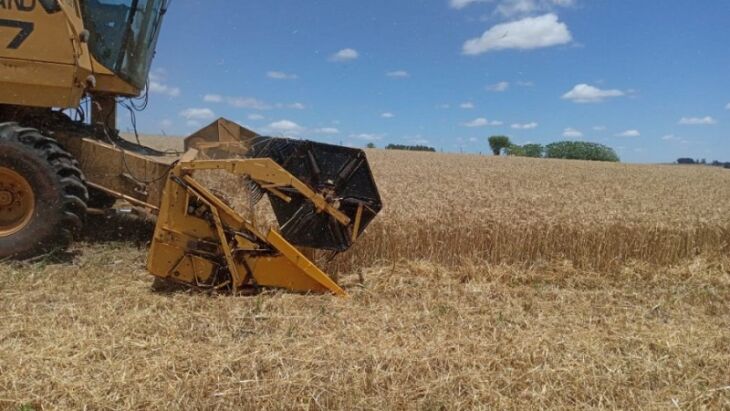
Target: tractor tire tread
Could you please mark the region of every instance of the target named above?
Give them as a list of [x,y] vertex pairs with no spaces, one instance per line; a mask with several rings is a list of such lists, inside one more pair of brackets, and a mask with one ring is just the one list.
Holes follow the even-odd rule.
[[40,254],[55,249],[66,249],[81,232],[86,220],[87,206],[89,199],[89,192],[84,174],[77,160],[69,153],[55,140],[40,133],[37,129],[20,126],[16,123],[0,123],[0,139],[21,145],[32,152],[39,162],[45,161],[48,167],[56,177],[54,185],[59,188],[59,212],[56,218],[52,219],[51,224],[55,225],[52,230],[48,230],[45,238],[36,239],[37,247],[33,250],[25,250],[19,253],[19,257],[24,257]]

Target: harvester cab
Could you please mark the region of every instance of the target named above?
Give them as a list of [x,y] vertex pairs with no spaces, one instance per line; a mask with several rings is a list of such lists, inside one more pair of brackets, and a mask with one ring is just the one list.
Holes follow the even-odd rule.
[[91,53],[97,61],[121,79],[140,89],[144,88],[148,77],[163,18],[170,0],[88,0],[80,3],[86,28],[90,33],[88,44]]
[[[261,136],[223,118],[185,139],[186,152],[181,158],[123,139],[117,131],[117,107],[120,103],[131,110],[140,107],[124,99],[136,98],[144,93],[162,22],[170,0],[11,0],[0,6],[0,258],[31,256],[66,247],[81,230],[89,211],[97,213],[121,200],[158,216],[147,265],[153,275],[199,288],[240,290],[271,286],[299,291],[328,291],[341,295],[345,293],[305,255],[312,249],[345,252],[361,234],[383,206],[366,158],[361,150],[297,140]],[[229,196],[245,194],[255,202],[267,195],[278,225],[265,230],[254,224],[254,216],[236,209],[215,190],[211,189],[197,174],[212,170],[224,171],[247,182]]]

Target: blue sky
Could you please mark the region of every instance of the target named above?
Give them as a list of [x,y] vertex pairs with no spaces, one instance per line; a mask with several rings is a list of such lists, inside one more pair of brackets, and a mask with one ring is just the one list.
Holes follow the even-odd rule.
[[174,0],[163,28],[153,69],[149,108],[138,116],[140,131],[153,134],[186,135],[222,115],[267,135],[285,135],[347,145],[427,144],[444,151],[487,152],[487,136],[504,133],[518,143],[547,143],[563,139],[594,141],[616,148],[624,162],[668,162],[682,156],[730,161],[730,2],[719,0],[692,2],[677,0],[367,0],[272,0],[266,1]]

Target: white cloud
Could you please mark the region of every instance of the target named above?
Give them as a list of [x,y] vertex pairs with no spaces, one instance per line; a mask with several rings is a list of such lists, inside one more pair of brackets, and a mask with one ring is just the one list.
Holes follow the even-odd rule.
[[506,81],[502,81],[488,86],[487,85],[487,89],[488,91],[497,92],[503,92],[509,89],[510,83]]
[[216,103],[220,103],[223,102],[223,98],[221,95],[213,94],[206,94],[203,98],[204,102]]
[[496,120],[491,120],[493,121],[487,120],[488,119],[481,117],[483,118],[478,118],[464,124],[465,127],[475,128],[479,127],[492,126],[500,126],[504,123],[503,122]]
[[259,114],[251,114],[247,116],[248,119],[254,121],[260,120],[264,120],[265,118],[263,115]]
[[163,69],[158,69],[149,73],[149,78],[148,89],[150,93],[159,94],[165,95],[173,98],[181,96],[181,88],[171,86],[166,83],[166,71]]
[[292,121],[288,120],[281,120],[272,123],[268,125],[268,129],[274,132],[285,133],[298,133],[303,132],[305,128],[296,123]]
[[472,137],[468,139],[470,140],[468,141],[472,142],[476,142],[479,140],[475,137]]
[[222,103],[224,102],[233,107],[238,108],[258,110],[283,109],[303,110],[307,108],[303,103],[297,102],[288,104],[280,103],[273,104],[273,105],[252,97],[246,97],[224,96],[216,94],[206,94],[203,98],[203,102],[214,103]]
[[403,141],[404,140],[411,144],[422,145],[427,145],[431,142],[421,134],[417,134],[415,135],[408,135],[403,137]]
[[225,102],[234,107],[239,108],[261,110],[267,110],[273,108],[268,104],[263,102],[255,98],[249,97],[229,97],[216,94],[206,94],[203,98],[203,102],[214,103],[221,103]]
[[190,127],[200,127],[201,125],[201,123],[199,121],[195,120],[188,120],[186,123],[187,126]]
[[575,4],[575,0],[502,0],[498,6],[496,12],[506,17],[509,17],[517,15],[522,15],[551,10],[558,6],[563,7],[568,7]]
[[625,95],[626,93],[620,90],[614,89],[609,89],[605,90],[586,84],[578,84],[571,90],[563,95],[561,99],[569,100],[575,103],[596,103],[601,102],[608,98],[620,97]]
[[717,124],[717,121],[713,118],[709,116],[703,117],[685,117],[681,118],[678,124],[683,125],[712,125]]
[[279,80],[293,80],[298,79],[298,75],[294,74],[292,74],[280,71],[268,71],[267,73],[267,77],[272,79]]
[[189,108],[184,110],[179,113],[181,117],[185,118],[188,120],[207,120],[211,119],[215,117],[215,113],[211,109],[207,108]]
[[677,141],[682,140],[679,138],[672,134],[667,134],[669,135],[663,135],[661,139],[665,141]]
[[565,24],[558,21],[557,15],[550,13],[542,16],[525,18],[521,20],[506,23],[498,24],[483,33],[481,37],[468,40],[463,44],[463,53],[467,55],[477,55],[496,50],[511,49],[527,50],[548,47],[570,43],[573,37]]
[[349,48],[345,48],[330,56],[330,61],[337,62],[351,61],[359,58],[359,53],[355,49]]
[[530,87],[534,86],[534,82],[530,81],[517,81],[515,84],[521,87]]
[[730,103],[728,103],[725,107],[726,110],[730,110]]
[[635,129],[631,129],[622,132],[618,134],[615,135],[618,137],[638,137],[641,135],[639,131]]
[[153,93],[166,95],[170,97],[179,97],[181,93],[180,88],[174,87],[169,86],[165,84],[150,80],[148,87],[150,92]]
[[444,109],[450,109],[450,104],[441,104],[439,107],[439,108]]
[[460,104],[460,108],[465,109],[474,109],[475,107],[475,105],[471,102],[465,102]]
[[389,112],[384,112],[386,113],[382,113],[381,116],[383,118],[388,118],[386,119],[394,118],[395,116],[394,114]]
[[594,126],[592,129],[599,132],[606,131],[608,127],[600,125],[598,126]]
[[408,78],[410,77],[410,73],[404,70],[397,70],[395,71],[388,72],[387,71],[386,76],[393,78]]
[[160,123],[161,128],[163,128],[163,129],[172,127],[175,124],[169,119],[163,119]]
[[538,123],[536,122],[532,122],[523,124],[516,123],[511,125],[511,128],[516,129],[520,129],[525,130],[534,129],[538,127]]
[[266,110],[271,108],[271,106],[255,98],[249,97],[227,97],[226,102],[230,105],[237,108],[251,109],[260,110]]
[[462,9],[474,3],[483,2],[489,1],[487,0],[450,0],[449,3],[451,8],[458,9],[456,10]]
[[314,132],[320,134],[324,134],[331,135],[338,134],[340,133],[339,129],[332,127],[325,127],[323,128],[315,129]]
[[154,80],[159,80],[160,78],[164,78],[167,74],[167,70],[163,68],[155,68],[149,72],[149,79]]
[[583,133],[577,129],[571,128],[570,127],[565,129],[563,133],[563,137],[570,138],[581,138],[583,137]]
[[353,134],[349,136],[351,138],[369,141],[373,141],[380,140],[384,137],[382,134],[362,133],[359,134]]

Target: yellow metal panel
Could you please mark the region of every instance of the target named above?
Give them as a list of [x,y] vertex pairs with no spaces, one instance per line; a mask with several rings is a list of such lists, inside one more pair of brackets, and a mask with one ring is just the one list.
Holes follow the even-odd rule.
[[76,70],[74,66],[70,65],[4,58],[0,57],[0,104],[6,104],[48,107],[77,107],[84,89],[75,86]]
[[195,283],[208,281],[213,274],[216,266],[209,261],[199,257],[185,254],[172,271],[170,277],[176,280],[191,283]]
[[170,244],[159,242],[155,246],[155,258],[150,260],[148,266],[148,271],[156,276],[163,278],[170,278],[175,280],[193,284],[197,282],[204,282],[208,281],[215,271],[217,267],[214,263],[203,258],[185,253],[185,250]]
[[149,258],[147,268],[149,272],[159,277],[166,278],[172,274],[173,269],[179,262],[184,255],[184,251],[171,245],[155,241],[153,243],[155,259]]
[[[205,148],[209,150],[219,147],[223,151],[230,149],[234,149],[245,154],[246,148],[246,143],[252,138],[258,136],[256,133],[232,121],[220,117],[219,119],[194,133],[185,139],[185,148]],[[236,144],[241,144],[237,147],[236,148]]]
[[183,256],[178,263],[173,269],[171,273],[170,277],[176,280],[183,281],[189,283],[195,283],[196,275],[193,263],[189,256]]
[[128,83],[117,76],[115,74],[100,63],[92,56],[91,59],[96,84],[92,91],[103,93],[130,97],[137,96],[141,93],[141,90]]
[[[276,248],[292,265],[298,268],[300,272],[310,279],[326,289],[337,295],[343,296],[347,295],[335,282],[315,265],[293,246],[286,241],[282,236],[272,229],[267,238],[270,244]],[[301,274],[292,277],[304,278]],[[286,281],[294,281],[287,277]]]
[[155,207],[159,207],[163,188],[175,157],[166,157],[146,156],[122,150],[114,146],[91,139],[69,134],[57,133],[54,137],[79,161],[87,179],[91,182],[113,191],[126,195]]
[[72,39],[72,28],[65,12],[47,13],[38,1],[24,0],[25,8],[16,7],[15,1],[6,1],[14,7],[6,8],[0,7],[0,19],[14,23],[0,25],[0,57],[74,65],[76,61]]
[[254,243],[240,235],[236,234],[235,237],[236,245],[235,247],[236,251],[255,251],[260,248]]
[[193,269],[195,273],[196,280],[200,282],[204,282],[209,281],[210,278],[214,273],[218,266],[206,259],[200,257],[194,256],[189,256],[192,263]]
[[0,7],[0,103],[45,107],[77,107],[80,101],[87,77],[91,74],[91,64],[87,45],[80,42],[79,34],[83,29],[77,2],[72,0],[63,0],[61,3],[63,10],[55,13],[47,13],[37,0],[15,0],[3,2],[7,7]]
[[352,240],[356,240],[359,232],[361,221],[363,209],[363,204],[359,204],[356,214],[354,226],[353,225]]
[[233,282],[234,292],[239,290],[237,289],[243,286],[244,277],[241,276],[239,268],[233,257],[231,248],[225,235],[225,232],[217,209],[212,207],[212,210],[219,240],[224,253]]
[[[302,275],[301,271],[297,266],[284,256],[277,256],[273,257],[246,257],[247,263],[251,267],[255,281],[259,286],[266,287],[281,288],[299,292],[330,292],[330,289],[307,275]],[[335,293],[339,295],[346,295],[344,293]]]

